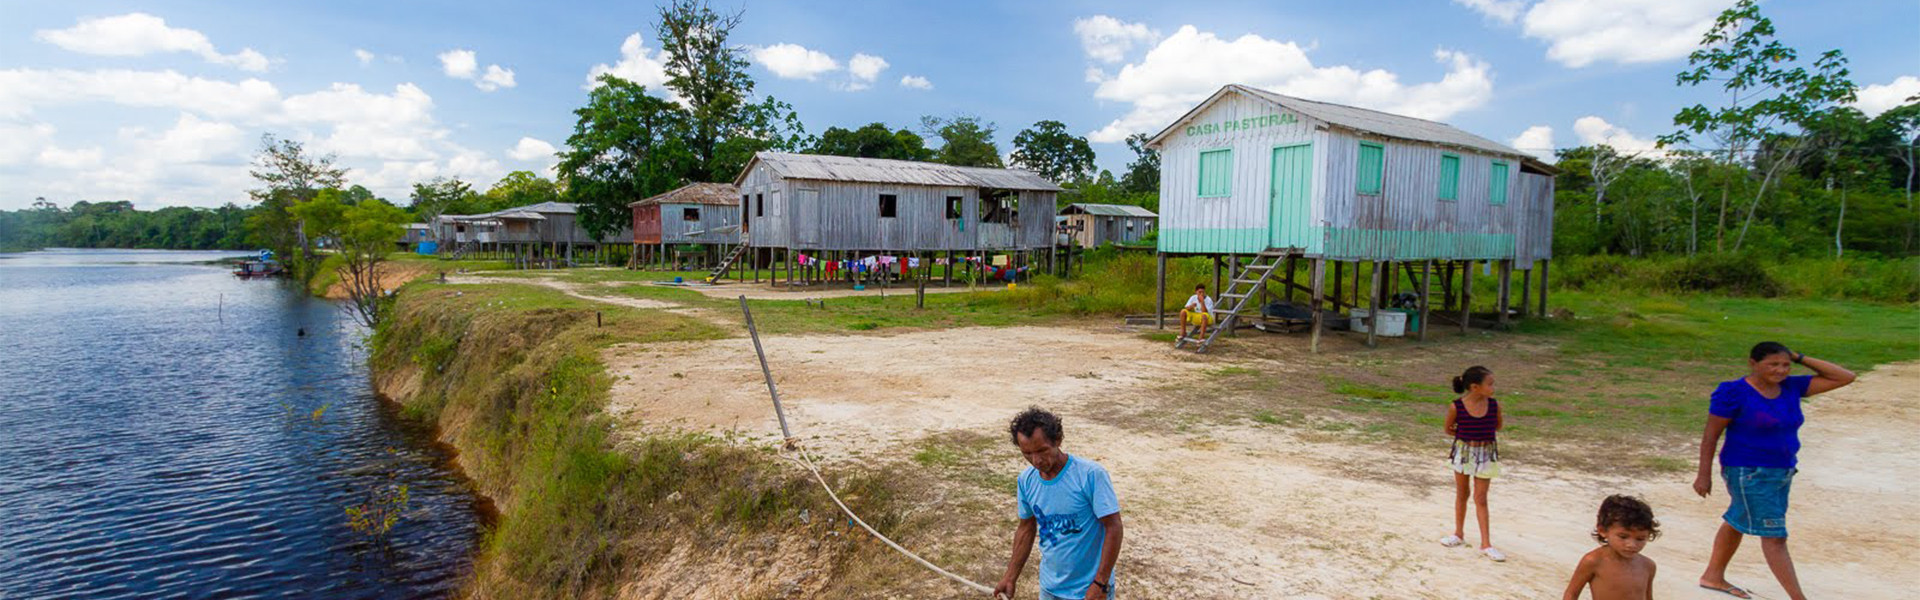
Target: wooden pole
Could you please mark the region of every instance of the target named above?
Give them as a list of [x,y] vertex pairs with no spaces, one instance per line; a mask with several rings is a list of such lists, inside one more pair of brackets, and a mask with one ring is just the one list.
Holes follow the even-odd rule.
[[1510,302],[1512,263],[1512,259],[1502,259],[1500,263],[1499,276],[1499,290],[1497,323],[1504,330],[1509,324],[1508,312],[1510,307]]
[[1165,253],[1156,252],[1157,261],[1156,278],[1156,292],[1155,313],[1157,329],[1165,329],[1165,303],[1167,258]]
[[1461,332],[1466,333],[1469,328],[1472,291],[1471,281],[1473,261],[1468,260],[1463,262],[1459,299],[1460,321]]
[[1432,261],[1422,261],[1419,306],[1420,310],[1418,332],[1420,341],[1426,341],[1429,320],[1430,300]]
[[1284,277],[1284,282],[1283,289],[1286,303],[1291,304],[1294,296],[1295,272],[1297,257],[1290,255],[1286,260],[1286,271]]
[[1326,259],[1318,258],[1313,261],[1311,280],[1312,291],[1310,309],[1312,313],[1312,322],[1310,338],[1310,352],[1317,353],[1324,324],[1324,314],[1320,306],[1324,295],[1325,265]]
[[1541,278],[1539,292],[1539,302],[1538,313],[1544,318],[1550,316],[1548,309],[1548,283],[1550,259],[1543,259],[1540,264]]
[[1214,269],[1213,284],[1211,291],[1216,297],[1223,292],[1222,283],[1222,257],[1219,255],[1213,255],[1212,260]]
[[1333,269],[1331,291],[1331,298],[1333,307],[1336,312],[1341,304],[1341,283],[1343,275],[1343,263],[1336,260],[1332,265]]
[[[1382,275],[1379,261],[1370,261],[1373,267],[1369,283],[1368,316],[1367,346],[1372,347],[1377,347],[1377,334],[1380,324],[1381,307],[1379,305],[1379,300],[1382,284]],[[1356,276],[1356,287],[1359,280]]]
[[1522,271],[1522,282],[1520,287],[1521,297],[1519,304],[1519,316],[1525,318],[1530,315],[1531,279],[1532,268],[1533,264],[1530,262],[1527,269]]

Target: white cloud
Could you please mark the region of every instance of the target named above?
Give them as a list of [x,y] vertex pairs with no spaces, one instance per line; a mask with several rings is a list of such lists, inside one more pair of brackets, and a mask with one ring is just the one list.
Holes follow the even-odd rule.
[[784,79],[816,80],[819,75],[840,69],[840,64],[827,54],[795,44],[782,43],[764,47],[752,48],[751,53],[753,60],[763,65],[777,77]]
[[247,136],[241,128],[230,123],[205,120],[190,113],[181,113],[173,127],[156,136],[149,135],[144,128],[123,128],[119,136],[134,155],[150,157],[173,164],[184,164],[214,162],[224,157],[229,158],[246,150]]
[[1139,62],[1126,65],[1096,87],[1095,98],[1131,104],[1130,112],[1089,135],[1090,142],[1121,142],[1128,134],[1157,132],[1224,85],[1238,83],[1290,95],[1375,109],[1414,117],[1439,120],[1483,105],[1491,98],[1493,77],[1490,65],[1463,53],[1442,49],[1434,51],[1434,58],[1448,69],[1438,82],[1403,84],[1397,74],[1379,69],[1363,71],[1343,65],[1316,67],[1299,44],[1268,39],[1249,34],[1229,41],[1189,25],[1182,27],[1147,53]]
[[1513,24],[1518,18],[1526,7],[1526,0],[1452,0],[1456,4],[1461,5],[1480,13],[1487,17],[1505,24]]
[[1097,15],[1092,17],[1075,20],[1073,27],[1088,57],[1099,62],[1110,63],[1120,63],[1134,47],[1155,44],[1161,37],[1159,33],[1140,23],[1127,23],[1106,15]]
[[507,151],[507,157],[520,161],[535,161],[543,159],[552,159],[557,150],[552,144],[541,140],[529,137],[522,137],[515,146]]
[[36,31],[35,38],[73,52],[106,56],[142,56],[159,53],[184,52],[195,54],[210,62],[257,72],[267,70],[273,61],[249,47],[232,54],[221,54],[205,35],[195,30],[170,27],[159,17],[139,12],[115,16],[81,20],[72,28]]
[[12,166],[25,164],[37,156],[42,149],[50,144],[56,132],[54,127],[45,123],[31,124],[20,124],[0,122],[0,167]]
[[1857,99],[1854,106],[1871,118],[1889,110],[1909,103],[1908,99],[1920,94],[1920,77],[1910,76],[1901,76],[1892,81],[1884,84],[1872,84],[1861,87],[1857,93]]
[[180,108],[223,119],[262,119],[278,110],[281,94],[271,83],[251,78],[236,82],[185,76],[173,71],[97,70],[93,71],[19,69],[0,70],[0,118],[19,118],[32,113],[37,106],[100,102],[136,107]]
[[1509,145],[1544,161],[1551,162],[1555,161],[1553,131],[1552,127],[1544,125],[1536,125],[1528,128],[1520,134],[1509,141]]
[[493,91],[499,88],[511,88],[516,86],[515,76],[512,70],[503,68],[497,65],[489,65],[481,78],[476,81],[476,85],[483,91]]
[[592,89],[601,85],[598,80],[601,75],[607,74],[655,89],[662,89],[667,79],[664,69],[665,56],[663,51],[649,53],[639,32],[627,36],[621,46],[621,59],[613,65],[597,64],[590,69],[584,89]]
[[1660,155],[1654,140],[1635,136],[1625,129],[1612,124],[1597,116],[1586,116],[1575,121],[1574,132],[1582,146],[1606,145],[1623,154]]
[[853,79],[847,88],[851,90],[861,90],[870,87],[872,83],[876,81],[881,73],[889,67],[889,63],[882,57],[860,53],[856,53],[848,62],[848,70]]
[[479,90],[490,92],[503,88],[511,88],[516,86],[514,71],[503,68],[496,64],[490,64],[482,71],[479,67],[476,53],[470,50],[454,49],[438,55],[444,74],[452,78],[472,81]]
[[53,146],[47,146],[41,150],[36,159],[36,163],[42,166],[58,169],[80,169],[95,166],[100,164],[103,154],[102,150],[97,147],[67,150]]
[[375,59],[375,55],[371,52],[364,49],[355,49],[354,54],[362,66],[368,65]]
[[912,89],[925,90],[929,90],[933,89],[933,85],[928,78],[921,76],[910,75],[903,76],[899,82],[901,86]]
[[1527,10],[1523,24],[1524,36],[1549,42],[1548,58],[1570,67],[1583,67],[1597,62],[1634,63],[1654,62],[1684,57],[1694,50],[1715,19],[1730,4],[1724,0],[1545,0]]

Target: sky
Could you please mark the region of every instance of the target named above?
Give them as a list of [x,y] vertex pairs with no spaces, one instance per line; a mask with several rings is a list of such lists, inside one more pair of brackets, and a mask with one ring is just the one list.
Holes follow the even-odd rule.
[[[1393,2],[1124,2],[989,0],[971,2],[714,0],[715,9],[743,14],[731,40],[750,58],[756,93],[793,104],[809,133],[876,122],[917,129],[920,116],[976,115],[996,124],[1003,153],[1017,132],[1041,120],[1058,120],[1093,143],[1099,167],[1121,174],[1132,157],[1122,140],[1130,133],[1156,133],[1224,84],[1239,83],[1292,95],[1438,120],[1546,157],[1556,149],[1606,142],[1627,151],[1648,151],[1681,107],[1720,100],[1713,89],[1675,87],[1674,76],[1727,0],[1437,0]],[[248,205],[249,166],[264,133],[295,140],[351,169],[348,179],[402,205],[413,183],[455,176],[484,189],[511,170],[550,174],[595,74],[612,72],[663,93],[655,4],[470,1],[194,2],[114,1],[67,3],[0,1],[0,210],[24,208],[40,197],[56,202],[130,200],[138,207]],[[1806,54],[1842,49],[1861,90],[1857,107],[1873,115],[1920,91],[1920,2],[1875,0],[1775,0],[1762,3],[1782,41]]]

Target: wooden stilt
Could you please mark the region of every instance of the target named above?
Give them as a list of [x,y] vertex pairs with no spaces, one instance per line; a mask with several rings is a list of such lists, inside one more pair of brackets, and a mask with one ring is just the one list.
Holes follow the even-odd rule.
[[1157,329],[1165,329],[1165,318],[1166,314],[1165,303],[1167,258],[1165,253],[1156,252],[1157,265],[1156,272],[1156,292],[1155,313]]
[[[1377,347],[1377,337],[1380,321],[1380,316],[1382,311],[1379,300],[1382,283],[1382,275],[1379,261],[1372,261],[1372,270],[1368,292],[1368,310],[1369,308],[1367,343],[1368,347]],[[1356,287],[1359,280],[1356,276]]]
[[1324,294],[1325,266],[1326,258],[1313,259],[1312,273],[1310,278],[1312,290],[1310,308],[1312,312],[1312,321],[1310,339],[1310,352],[1317,353],[1324,326],[1324,314],[1321,305]]
[[1295,276],[1296,264],[1298,260],[1296,256],[1289,256],[1286,261],[1286,271],[1284,275],[1283,285],[1284,301],[1291,304],[1294,296]]
[[1219,254],[1212,257],[1213,267],[1213,286],[1209,289],[1210,293],[1217,296],[1222,291],[1222,258]]
[[1519,316],[1524,319],[1530,315],[1531,281],[1532,267],[1534,265],[1530,262],[1527,266],[1528,268],[1522,271],[1522,282],[1520,288]]
[[1508,327],[1509,323],[1508,313],[1510,306],[1512,259],[1502,259],[1500,262],[1498,288],[1498,310],[1496,321],[1500,328],[1504,330]]
[[1548,283],[1550,259],[1545,259],[1540,262],[1539,268],[1541,273],[1539,292],[1539,303],[1538,312],[1543,318],[1551,315],[1548,310]]
[[1460,322],[1461,332],[1466,333],[1469,329],[1472,291],[1472,272],[1473,260],[1463,261],[1459,298]]
[[1336,260],[1332,266],[1332,281],[1330,286],[1331,292],[1332,308],[1337,311],[1342,303],[1341,294],[1343,275],[1343,263]]
[[1422,261],[1419,300],[1419,316],[1418,333],[1420,342],[1426,341],[1429,319],[1432,261]]

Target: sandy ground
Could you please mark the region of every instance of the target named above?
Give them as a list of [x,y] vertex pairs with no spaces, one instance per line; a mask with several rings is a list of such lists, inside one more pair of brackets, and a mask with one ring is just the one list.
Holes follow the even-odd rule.
[[[1099,461],[1112,472],[1127,521],[1127,544],[1120,569],[1124,593],[1133,598],[1558,598],[1577,559],[1594,545],[1587,536],[1598,502],[1608,493],[1639,493],[1653,505],[1665,531],[1646,551],[1661,567],[1656,586],[1662,598],[1726,598],[1695,588],[1727,496],[1694,497],[1689,472],[1646,479],[1528,467],[1524,448],[1509,448],[1508,474],[1492,486],[1493,539],[1512,559],[1492,564],[1470,549],[1444,549],[1434,541],[1451,530],[1451,476],[1444,468],[1444,440],[1417,456],[1273,426],[1199,426],[1185,431],[1100,418],[1115,411],[1181,400],[1157,390],[1218,365],[1112,329],[1020,327],[959,329],[880,336],[775,336],[764,340],[792,425],[832,470],[860,463],[858,456],[899,450],[928,433],[959,430],[999,438],[1008,417],[1031,403],[1050,408],[1067,420],[1067,451]],[[1913,549],[1920,540],[1920,482],[1901,476],[1919,471],[1920,363],[1902,363],[1868,373],[1855,385],[1811,402],[1790,524],[1800,575],[1811,595],[1832,598],[1899,598],[1909,596]],[[605,356],[617,380],[610,409],[626,428],[673,427],[725,429],[774,439],[779,432],[749,340],[729,339],[710,342],[615,346]],[[1785,598],[1751,542],[1736,558],[1729,578],[1764,598]],[[997,573],[997,564],[949,566],[970,573]],[[1008,447],[1004,466],[1010,476],[1023,465]],[[1270,362],[1245,365],[1266,370],[1287,368]],[[1631,432],[1622,431],[1620,444],[1634,444]]]
[[[377,268],[379,285],[382,289],[393,290],[417,278],[435,272],[438,267],[430,264],[407,262],[383,262]],[[350,290],[344,280],[330,285],[324,296],[329,299],[342,300],[350,298]]]

